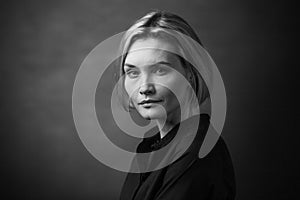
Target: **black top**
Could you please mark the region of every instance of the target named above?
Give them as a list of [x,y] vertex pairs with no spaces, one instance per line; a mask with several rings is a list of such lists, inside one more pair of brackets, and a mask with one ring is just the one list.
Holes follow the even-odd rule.
[[[235,181],[232,163],[229,153],[224,140],[220,137],[211,152],[203,158],[198,158],[198,153],[209,126],[209,115],[205,114],[201,114],[198,118],[193,117],[178,124],[164,137],[161,140],[159,132],[153,136],[145,138],[137,147],[137,153],[149,153],[148,157],[140,156],[143,154],[138,154],[132,165],[132,168],[137,167],[142,170],[156,167],[165,162],[175,161],[172,163],[154,171],[143,173],[128,173],[121,192],[120,200],[185,200],[219,199],[230,200],[235,198]],[[198,128],[194,135],[189,135],[195,126],[195,121],[200,122]],[[158,149],[162,152],[157,154]]]

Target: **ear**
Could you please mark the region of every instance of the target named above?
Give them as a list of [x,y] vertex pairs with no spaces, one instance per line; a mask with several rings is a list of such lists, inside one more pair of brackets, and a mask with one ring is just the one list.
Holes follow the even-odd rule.
[[186,75],[187,79],[191,84],[193,81],[193,77],[192,73],[188,70],[187,74]]
[[130,97],[129,102],[129,108],[135,108],[131,99]]

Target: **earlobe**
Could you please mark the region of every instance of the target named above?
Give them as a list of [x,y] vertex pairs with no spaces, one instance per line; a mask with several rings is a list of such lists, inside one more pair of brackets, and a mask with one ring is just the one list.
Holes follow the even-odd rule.
[[188,77],[187,75],[188,79],[188,80],[192,86],[193,84],[193,77],[191,73],[188,73]]
[[134,107],[131,97],[129,100],[129,108],[134,108]]
[[186,73],[186,77],[190,83],[194,80],[193,79],[191,71],[189,69],[185,70],[188,71]]

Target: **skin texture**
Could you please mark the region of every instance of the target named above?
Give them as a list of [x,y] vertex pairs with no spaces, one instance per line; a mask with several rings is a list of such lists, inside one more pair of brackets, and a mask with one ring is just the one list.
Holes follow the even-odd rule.
[[[182,101],[184,97],[184,91],[187,91],[187,85],[179,80],[180,73],[186,77],[188,76],[183,67],[178,56],[166,51],[161,50],[160,47],[170,51],[174,50],[175,46],[167,39],[163,38],[147,38],[145,39],[139,39],[133,43],[131,47],[124,63],[125,79],[124,85],[126,91],[130,97],[133,105],[143,118],[156,120],[161,133],[161,139],[180,119],[180,107],[178,101]],[[150,103],[141,105],[140,103],[144,100],[148,100],[149,99],[154,100],[159,102]],[[176,91],[177,90],[181,95],[178,100],[171,91]]]

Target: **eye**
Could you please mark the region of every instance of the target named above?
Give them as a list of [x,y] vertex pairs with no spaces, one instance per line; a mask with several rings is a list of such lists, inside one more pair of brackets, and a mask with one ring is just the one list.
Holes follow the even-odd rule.
[[156,69],[155,68],[154,72],[159,75],[163,75],[167,73],[168,71],[168,70],[161,67]]
[[126,73],[126,77],[127,76],[130,78],[136,78],[139,74],[139,72],[135,70],[129,70],[124,73]]

